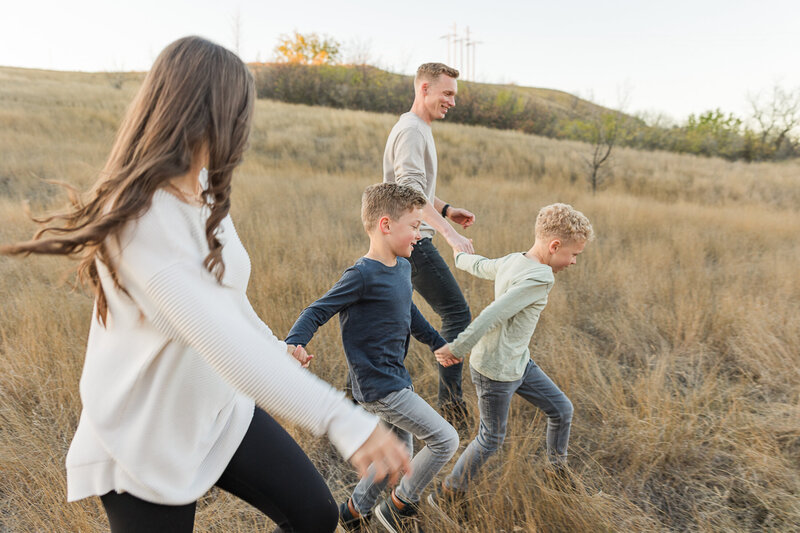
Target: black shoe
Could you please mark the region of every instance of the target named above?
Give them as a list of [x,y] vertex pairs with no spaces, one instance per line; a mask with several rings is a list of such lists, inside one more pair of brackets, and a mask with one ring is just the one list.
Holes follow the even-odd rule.
[[427,497],[427,501],[432,508],[437,511],[441,518],[445,519],[453,525],[458,525],[455,519],[464,519],[466,516],[466,493],[463,491],[452,489],[445,487],[443,483],[439,483]]
[[371,513],[367,515],[358,516],[354,516],[350,510],[348,503],[349,499],[348,500],[339,505],[339,523],[344,530],[350,532],[368,532],[368,524],[371,517]]
[[463,400],[456,400],[441,404],[439,408],[442,417],[456,429],[460,434],[469,431],[469,413],[466,404]]
[[411,503],[406,503],[404,509],[399,509],[393,502],[394,490],[392,494],[386,497],[375,509],[374,514],[382,526],[391,533],[424,533],[417,518],[419,510],[419,506]]

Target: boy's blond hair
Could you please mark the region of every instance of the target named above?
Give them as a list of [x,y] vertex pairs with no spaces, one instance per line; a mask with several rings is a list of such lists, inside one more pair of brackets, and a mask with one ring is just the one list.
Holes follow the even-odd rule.
[[407,212],[415,208],[423,208],[428,202],[423,194],[412,188],[392,183],[379,183],[367,187],[362,196],[362,204],[361,217],[366,231],[370,231],[382,216],[387,216],[396,221]]
[[555,203],[542,208],[539,212],[536,220],[535,233],[536,238],[544,240],[558,238],[565,242],[586,242],[592,240],[594,236],[593,228],[587,217],[570,205],[562,203]]
[[416,73],[415,80],[415,84],[424,81],[435,83],[442,74],[450,77],[456,80],[459,76],[459,71],[442,63],[437,63],[426,63],[419,66]]

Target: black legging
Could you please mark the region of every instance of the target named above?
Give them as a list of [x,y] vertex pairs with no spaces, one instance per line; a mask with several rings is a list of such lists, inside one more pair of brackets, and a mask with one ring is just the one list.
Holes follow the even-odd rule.
[[[255,506],[279,525],[277,532],[332,532],[337,528],[338,508],[323,478],[296,442],[275,420],[257,407],[252,422],[243,440],[216,485]],[[113,533],[192,532],[196,502],[184,505],[167,505],[150,503],[127,493],[118,494],[112,491],[101,497]]]

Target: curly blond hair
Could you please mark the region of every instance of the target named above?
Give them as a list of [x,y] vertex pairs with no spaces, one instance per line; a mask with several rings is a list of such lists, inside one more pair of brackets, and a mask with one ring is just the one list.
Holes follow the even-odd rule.
[[594,232],[591,224],[584,214],[576,210],[570,205],[562,203],[556,203],[543,207],[539,212],[536,220],[535,235],[537,239],[547,239],[558,238],[568,242],[586,242],[594,239]]

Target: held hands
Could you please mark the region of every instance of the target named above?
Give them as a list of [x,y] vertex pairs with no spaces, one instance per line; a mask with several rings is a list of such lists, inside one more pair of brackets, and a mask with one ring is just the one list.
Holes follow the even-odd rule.
[[368,468],[372,467],[375,475],[375,481],[379,481],[388,476],[388,481],[391,486],[396,484],[402,472],[411,473],[409,451],[391,431],[379,423],[369,437],[349,459],[358,472],[360,477],[366,476]]
[[314,356],[312,354],[308,354],[305,349],[302,345],[293,345],[287,344],[287,349],[290,354],[297,360],[298,360],[303,368],[309,368],[310,363]]
[[449,344],[445,344],[434,352],[437,362],[444,367],[448,367],[462,362],[462,360],[454,356],[450,349]]

